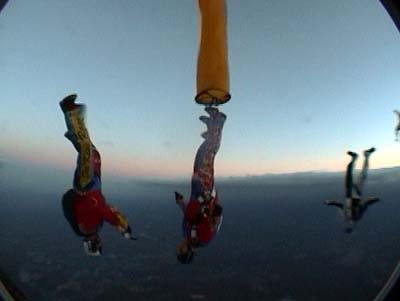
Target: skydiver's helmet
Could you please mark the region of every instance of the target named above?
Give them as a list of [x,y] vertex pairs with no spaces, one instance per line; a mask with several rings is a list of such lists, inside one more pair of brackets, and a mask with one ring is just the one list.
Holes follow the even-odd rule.
[[180,263],[184,264],[188,264],[192,262],[194,257],[194,252],[192,246],[187,242],[189,241],[185,240],[178,246],[177,251],[177,259]]
[[96,235],[86,237],[83,241],[83,245],[85,253],[90,256],[101,256],[102,254],[102,245],[100,237],[96,234]]
[[182,253],[178,253],[177,255],[177,259],[180,263],[185,264],[190,264],[193,260],[194,256],[194,252],[193,252],[192,248],[189,247],[187,251],[188,252]]
[[348,234],[350,234],[354,231],[355,227],[355,223],[352,221],[350,221],[346,223],[346,226],[344,232]]

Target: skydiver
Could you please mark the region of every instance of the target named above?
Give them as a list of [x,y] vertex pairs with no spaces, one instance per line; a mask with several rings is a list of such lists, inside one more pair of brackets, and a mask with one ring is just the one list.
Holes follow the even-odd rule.
[[185,202],[182,194],[175,192],[175,199],[177,204],[183,212],[183,220],[182,224],[183,236],[183,241],[177,246],[177,258],[180,263],[188,263],[192,262],[196,248],[205,246],[214,238],[220,227],[222,222],[222,207],[214,183],[214,160],[220,146],[222,131],[226,116],[216,108],[208,107],[205,110],[211,117],[201,116],[199,119],[207,125],[207,131],[201,135],[205,140],[200,146],[195,157],[194,168],[191,185],[191,194],[189,202]]
[[362,195],[365,182],[367,178],[367,174],[369,166],[369,157],[376,149],[373,147],[364,151],[364,163],[357,183],[353,183],[353,176],[354,164],[358,157],[358,154],[354,152],[348,151],[347,154],[351,156],[351,160],[347,167],[345,182],[346,199],[344,203],[333,201],[325,201],[326,205],[338,207],[341,211],[347,225],[345,231],[347,233],[352,233],[355,223],[362,218],[369,205],[370,205],[380,200],[376,197],[363,199]]
[[395,128],[395,141],[398,141],[400,129],[400,111],[396,110],[392,111],[396,114],[399,120],[399,121],[396,127]]
[[86,254],[93,256],[98,256],[102,255],[102,243],[99,233],[103,223],[105,221],[116,227],[125,239],[133,239],[131,228],[126,217],[114,207],[107,204],[101,190],[101,161],[100,154],[91,141],[85,124],[84,115],[86,107],[82,104],[76,104],[75,102],[77,95],[73,94],[66,97],[60,102],[60,106],[64,114],[67,127],[66,138],[71,141],[78,153],[77,164],[73,181],[73,189],[68,190],[64,195],[62,199],[64,215],[77,235],[83,237],[83,244]]

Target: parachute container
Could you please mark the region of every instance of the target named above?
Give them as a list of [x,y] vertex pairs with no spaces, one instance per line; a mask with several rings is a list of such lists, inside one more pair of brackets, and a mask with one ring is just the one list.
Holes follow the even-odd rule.
[[229,75],[228,56],[227,33],[227,12],[225,0],[199,0],[200,22],[201,31],[200,32],[200,43],[197,68],[197,93],[195,100],[198,104],[209,105],[219,105],[228,102],[231,97],[229,91]]

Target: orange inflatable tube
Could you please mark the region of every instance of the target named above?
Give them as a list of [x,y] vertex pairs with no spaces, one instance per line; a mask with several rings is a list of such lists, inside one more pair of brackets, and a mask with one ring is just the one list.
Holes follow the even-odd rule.
[[200,35],[200,43],[197,68],[197,94],[195,98],[197,103],[205,105],[217,105],[225,103],[230,100],[229,85],[228,47],[227,42],[227,12],[225,0],[198,0],[200,13],[200,24],[201,30]]

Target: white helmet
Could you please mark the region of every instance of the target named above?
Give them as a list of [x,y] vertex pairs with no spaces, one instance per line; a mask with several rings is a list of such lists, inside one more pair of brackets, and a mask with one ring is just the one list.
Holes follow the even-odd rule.
[[102,246],[100,238],[97,236],[94,238],[85,238],[83,241],[83,245],[85,253],[90,256],[101,256],[102,254]]

